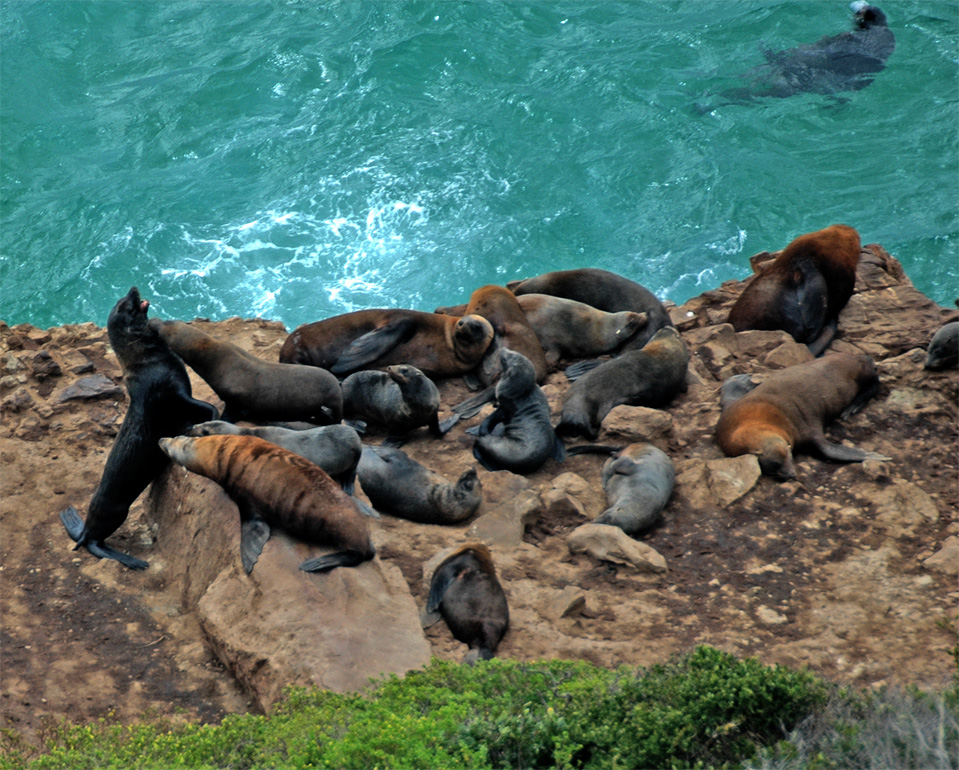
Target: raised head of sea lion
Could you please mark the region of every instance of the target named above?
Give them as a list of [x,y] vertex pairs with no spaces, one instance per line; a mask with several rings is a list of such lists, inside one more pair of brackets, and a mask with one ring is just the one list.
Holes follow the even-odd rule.
[[602,481],[609,507],[595,520],[596,523],[617,526],[627,534],[634,537],[652,527],[658,520],[673,491],[675,480],[674,466],[668,455],[649,443],[635,443],[627,446],[605,463],[602,472]]
[[218,418],[216,407],[192,397],[189,377],[183,364],[147,321],[148,301],[142,299],[135,286],[116,303],[109,316],[107,330],[111,345],[121,365],[130,402],[122,424],[111,448],[98,486],[91,500],[85,522],[72,505],[60,513],[61,520],[71,538],[97,557],[113,559],[132,569],[145,569],[148,563],[105,545],[104,540],[116,531],[127,518],[130,506],[140,494],[159,474],[166,465],[166,459],[156,444],[161,437],[175,435],[196,423]]
[[385,428],[392,434],[404,434],[426,425],[434,436],[442,435],[438,419],[440,397],[438,389],[434,382],[415,366],[399,364],[387,367],[385,372],[369,370],[354,373],[345,378],[342,383],[345,417],[371,422]]
[[929,344],[924,368],[928,370],[942,370],[959,368],[959,321],[953,321],[942,326],[935,334]]

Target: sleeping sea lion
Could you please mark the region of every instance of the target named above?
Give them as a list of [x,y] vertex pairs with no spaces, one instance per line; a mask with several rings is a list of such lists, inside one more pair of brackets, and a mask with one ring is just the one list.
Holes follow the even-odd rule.
[[437,385],[415,366],[401,364],[387,367],[385,371],[366,370],[349,375],[342,382],[344,413],[347,418],[365,420],[384,427],[392,434],[404,434],[426,425],[434,436],[443,435],[437,416],[440,405],[440,397]]
[[648,529],[657,522],[672,493],[675,482],[675,474],[672,460],[662,451],[649,443],[635,443],[627,446],[605,463],[602,472],[602,481],[609,507],[596,519],[595,523],[617,526],[627,534],[634,537]]
[[130,506],[166,465],[166,459],[156,444],[161,437],[176,435],[195,423],[218,418],[217,409],[212,405],[193,398],[189,377],[183,364],[147,321],[148,301],[142,300],[136,287],[132,287],[126,296],[118,301],[109,315],[107,330],[111,345],[121,365],[130,402],[122,424],[111,448],[98,486],[91,500],[85,523],[72,505],[60,513],[61,520],[71,538],[97,557],[114,559],[131,569],[143,569],[149,566],[146,562],[106,546],[104,542],[127,518]]
[[353,501],[320,467],[292,452],[255,436],[214,435],[195,438],[183,436],[160,439],[160,448],[175,462],[220,484],[239,509],[241,524],[241,560],[247,575],[251,572],[274,526],[305,542],[344,548],[337,552],[303,561],[299,569],[311,572],[323,571],[342,566],[355,566],[375,556],[367,518],[360,513]]
[[937,331],[930,342],[927,351],[927,357],[923,367],[928,370],[942,370],[959,368],[959,320],[945,324]]

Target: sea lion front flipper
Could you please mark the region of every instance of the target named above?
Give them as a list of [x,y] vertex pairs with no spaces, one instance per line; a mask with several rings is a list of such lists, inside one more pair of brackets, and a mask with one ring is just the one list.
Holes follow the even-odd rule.
[[565,446],[559,437],[554,432],[553,437],[553,444],[551,458],[557,462],[563,462],[566,458],[566,450]]
[[564,374],[570,382],[574,382],[581,377],[599,366],[603,362],[598,359],[588,359],[572,364],[566,368]]
[[438,421],[438,435],[441,436],[447,433],[458,423],[461,418],[461,416],[455,413],[444,421]]
[[380,519],[381,515],[372,507],[362,500],[354,496],[352,499],[357,509],[363,514],[371,518]]
[[382,446],[394,448],[400,448],[407,443],[408,436],[402,435],[389,435],[385,437],[381,443]]
[[75,507],[70,506],[59,513],[59,517],[68,534],[74,542],[79,544],[83,534],[84,522]]
[[482,385],[478,377],[470,371],[462,375],[462,379],[470,391],[478,391]]
[[835,319],[826,323],[822,331],[816,339],[807,343],[807,347],[815,358],[820,356],[833,340],[838,330],[838,325]]
[[344,419],[343,422],[348,426],[354,429],[358,434],[362,435],[367,432],[367,424],[364,420],[348,419]]
[[474,443],[472,452],[474,456],[487,471],[494,472],[505,469],[490,462],[483,453],[478,444]]
[[118,551],[108,546],[101,542],[88,542],[84,545],[91,554],[100,558],[105,558],[112,559],[131,569],[138,570],[144,570],[149,566],[148,562],[144,561],[132,556]]
[[355,566],[367,560],[367,557],[357,552],[347,550],[309,559],[302,562],[299,566],[300,570],[308,572],[316,572],[327,571],[340,566],[351,567]]
[[241,528],[241,558],[245,572],[250,574],[261,553],[264,546],[271,534],[269,526],[266,522],[258,517],[251,517],[243,522]]
[[392,321],[357,338],[344,350],[330,370],[334,374],[348,374],[376,360],[398,345],[409,341],[415,333],[416,325],[412,319],[405,318]]
[[876,453],[853,447],[831,443],[823,437],[813,440],[816,449],[823,458],[836,462],[860,462],[868,460],[888,461],[892,458]]
[[473,417],[479,412],[482,406],[493,401],[495,394],[495,387],[491,386],[480,392],[451,407],[451,410],[461,418],[466,419]]
[[191,426],[197,424],[220,419],[219,412],[215,406],[207,402],[190,397],[184,397],[184,402],[187,408],[187,415],[190,421]]
[[758,383],[754,382],[751,374],[738,374],[730,377],[725,380],[720,388],[720,407],[721,411],[725,409],[731,404],[738,400],[757,387]]

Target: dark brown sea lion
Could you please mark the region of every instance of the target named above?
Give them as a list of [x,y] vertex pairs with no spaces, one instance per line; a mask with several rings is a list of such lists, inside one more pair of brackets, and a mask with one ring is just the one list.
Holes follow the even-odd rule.
[[959,320],[945,324],[937,331],[930,342],[927,351],[927,357],[923,367],[928,370],[942,370],[959,368]]
[[795,449],[812,450],[825,459],[837,462],[859,462],[870,459],[887,460],[891,458],[859,449],[830,443],[824,435],[824,425],[838,417],[846,417],[858,411],[879,390],[879,380],[872,359],[865,355],[835,353],[816,360],[796,365],[772,373],[760,384],[737,398],[747,387],[741,375],[737,377],[733,394],[723,393],[724,406],[716,430],[717,442],[726,455],[735,456],[749,453],[757,455],[763,473],[783,480],[796,476],[792,453]]
[[342,416],[342,398],[338,380],[329,372],[314,366],[297,366],[264,361],[234,344],[216,338],[189,324],[179,321],[166,321],[151,319],[150,323],[178,356],[209,384],[225,404],[224,419],[232,421],[247,419],[258,421],[288,421],[300,420],[323,424],[338,423]]
[[635,536],[647,530],[657,522],[672,493],[675,482],[675,474],[672,460],[662,451],[649,443],[635,443],[627,446],[605,463],[602,472],[602,481],[609,507],[596,519],[596,523],[617,526],[630,536]]
[[442,435],[438,419],[440,400],[438,388],[424,373],[414,366],[402,364],[387,367],[385,372],[372,370],[357,372],[345,378],[342,383],[344,414],[348,418],[365,420],[384,427],[393,435],[405,434],[422,426],[427,426],[432,434],[438,436]]
[[736,331],[754,330],[784,330],[798,342],[806,344],[815,357],[820,355],[836,335],[839,313],[846,305],[853,292],[860,252],[860,237],[856,230],[846,225],[839,224],[797,237],[770,263],[751,279],[730,310],[728,320]]
[[361,514],[351,498],[320,467],[292,452],[255,436],[214,435],[195,438],[183,436],[161,439],[160,447],[171,459],[193,472],[211,479],[221,485],[238,507],[241,520],[241,557],[245,573],[250,573],[270,535],[271,526],[279,527],[292,536],[309,543],[344,548],[337,552],[304,561],[299,569],[312,572],[323,571],[342,566],[355,566],[374,557],[375,551],[371,540],[368,519]]
[[146,562],[106,546],[103,542],[126,520],[131,505],[145,488],[158,476],[168,462],[156,444],[161,437],[176,435],[196,423],[218,418],[217,408],[192,397],[189,377],[183,364],[147,321],[148,301],[141,299],[135,286],[112,309],[106,324],[111,345],[121,365],[130,401],[128,409],[109,454],[98,486],[91,500],[85,523],[72,505],[60,513],[61,520],[71,538],[97,557],[114,559],[131,569],[143,569],[149,566]]
[[454,637],[470,647],[465,662],[492,658],[509,625],[509,614],[506,596],[497,578],[489,548],[482,544],[475,543],[462,546],[443,561],[433,573],[426,610],[429,614],[439,611]]
[[662,407],[671,402],[676,395],[685,390],[685,381],[690,353],[675,327],[666,327],[659,330],[642,350],[631,350],[603,363],[572,383],[565,395],[560,421],[556,429],[561,436],[585,435],[592,439],[597,437],[602,421],[612,408],[621,404]]
[[375,447],[364,446],[358,469],[360,484],[375,508],[388,514],[420,523],[439,524],[454,524],[466,519],[475,513],[482,501],[482,488],[475,469],[470,468],[461,475],[456,484],[451,484],[444,477],[413,460],[400,449],[386,446]]

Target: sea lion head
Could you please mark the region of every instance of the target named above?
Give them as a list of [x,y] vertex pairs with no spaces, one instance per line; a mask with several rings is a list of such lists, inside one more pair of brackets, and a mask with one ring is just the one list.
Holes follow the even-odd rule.
[[623,316],[625,320],[623,324],[616,330],[615,335],[617,340],[617,344],[622,344],[634,336],[638,331],[646,326],[648,321],[648,313],[642,312],[622,311],[624,312],[616,314]]
[[468,510],[470,515],[477,510],[482,500],[482,487],[475,468],[470,468],[460,476],[453,490],[453,496],[461,508]]
[[195,459],[194,439],[184,436],[166,437],[159,440],[160,449],[172,460],[192,471],[190,465]]
[[790,444],[780,435],[769,435],[764,437],[756,454],[763,474],[775,477],[780,480],[787,480],[795,478],[796,474]]
[[121,332],[135,329],[139,330],[146,326],[149,302],[141,298],[138,289],[134,286],[129,290],[128,294],[118,300],[108,316],[108,330],[115,332]]
[[504,347],[500,351],[501,374],[495,390],[497,400],[510,399],[515,399],[527,394],[535,385],[535,370],[531,361],[522,354]]
[[494,331],[488,320],[478,315],[471,314],[458,319],[453,326],[452,337],[454,352],[457,359],[467,363],[476,363],[482,356],[493,339]]
[[877,7],[870,4],[864,0],[857,0],[849,5],[854,14],[854,23],[858,29],[868,29],[874,26],[887,26],[887,18],[883,11]]

